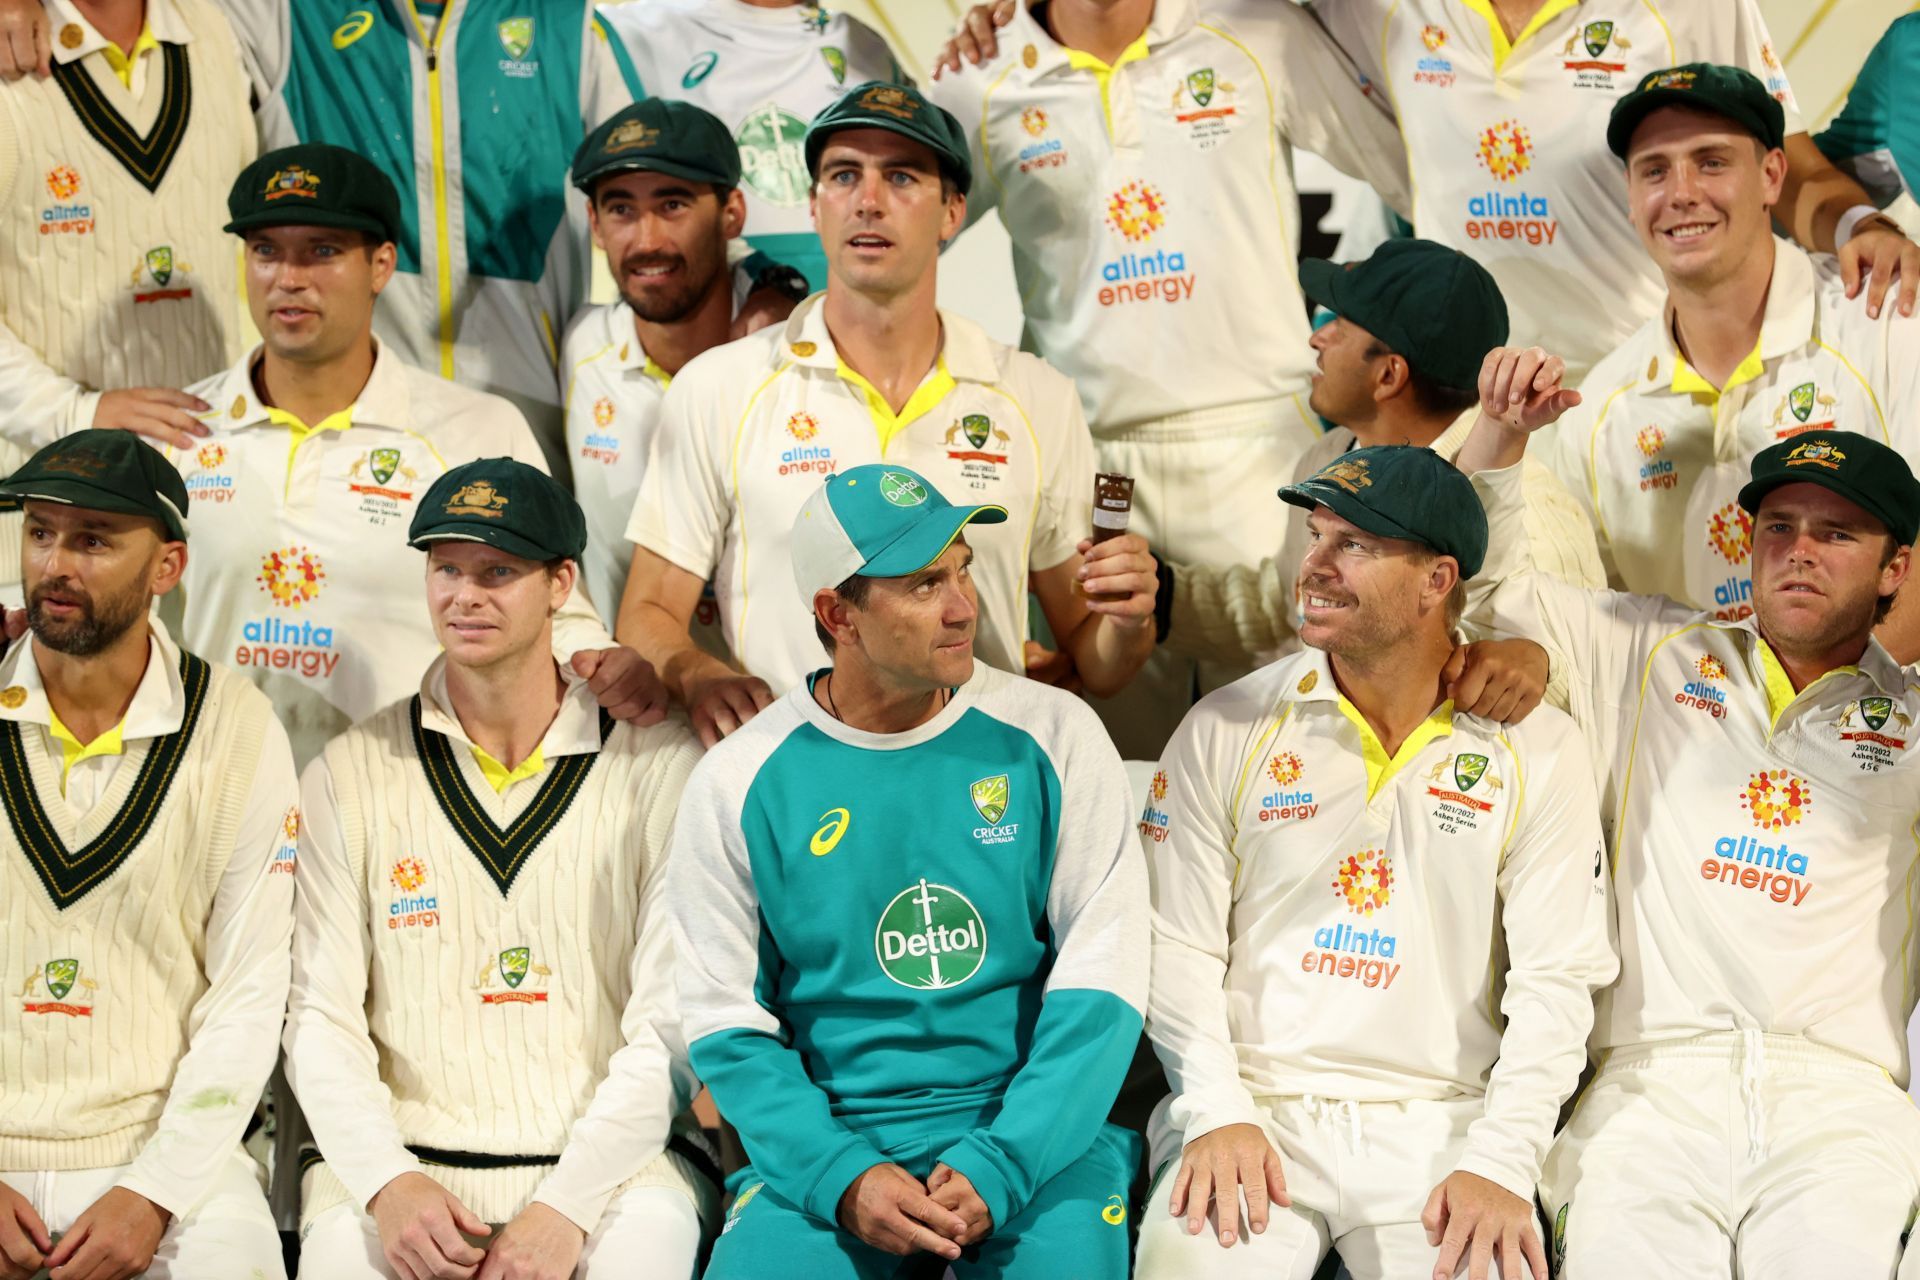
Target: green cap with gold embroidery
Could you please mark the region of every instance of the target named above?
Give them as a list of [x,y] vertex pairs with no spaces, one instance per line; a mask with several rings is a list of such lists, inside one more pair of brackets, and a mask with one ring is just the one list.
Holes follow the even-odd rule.
[[1770,150],[1783,145],[1785,119],[1783,106],[1754,74],[1742,68],[1710,63],[1690,63],[1647,73],[1635,87],[1614,104],[1607,128],[1607,142],[1613,153],[1625,160],[1635,130],[1646,117],[1662,107],[1679,106],[1724,117],[1752,134]]
[[741,182],[742,164],[737,144],[719,118],[689,102],[651,97],[621,109],[585,137],[573,157],[571,173],[573,186],[591,195],[595,180],[612,173],[645,170],[732,189]]
[[970,190],[972,178],[970,152],[965,132],[954,115],[925,98],[912,86],[873,81],[854,88],[816,115],[805,135],[804,152],[809,174],[817,175],[821,156],[829,137],[835,132],[863,128],[883,129],[922,143],[934,151],[943,173],[952,179],[962,196]]
[[27,501],[44,501],[74,507],[151,517],[161,523],[170,539],[186,540],[188,495],[180,473],[159,451],[129,430],[86,429],[61,438],[35,452],[21,467],[0,482],[0,510],[17,510]]
[[361,231],[385,241],[397,241],[401,226],[400,200],[393,182],[373,161],[347,148],[321,143],[306,143],[267,152],[242,170],[228,193],[229,220],[224,229],[240,236],[253,229],[283,226],[314,226]]
[[508,457],[480,459],[451,469],[434,482],[420,500],[409,529],[409,545],[423,550],[435,542],[451,540],[484,543],[521,558],[543,562],[579,558],[588,540],[582,509],[565,487],[537,468]]
[[1920,487],[1902,453],[1867,436],[1849,432],[1811,432],[1777,442],[1756,455],[1751,464],[1751,479],[1738,493],[1739,506],[1755,516],[1766,494],[1783,485],[1804,482],[1821,486],[1853,502],[1883,524],[1899,545],[1911,545],[1920,534]]
[[1279,490],[1279,496],[1286,502],[1309,510],[1323,505],[1349,523],[1375,536],[1412,541],[1456,560],[1463,580],[1478,574],[1486,557],[1489,534],[1485,511],[1468,478],[1446,459],[1425,446],[1391,445],[1351,449],[1307,479]]

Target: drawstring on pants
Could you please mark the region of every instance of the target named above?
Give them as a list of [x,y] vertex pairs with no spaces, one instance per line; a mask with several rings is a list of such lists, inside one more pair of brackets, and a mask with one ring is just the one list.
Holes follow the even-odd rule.
[[1303,1103],[1316,1122],[1329,1127],[1345,1122],[1348,1148],[1357,1154],[1361,1149],[1363,1140],[1363,1130],[1359,1105],[1353,1099],[1327,1099],[1309,1095],[1302,1098]]
[[1741,1086],[1745,1104],[1750,1160],[1756,1163],[1767,1159],[1768,1147],[1762,1092],[1765,1063],[1765,1048],[1764,1033],[1755,1027],[1743,1031]]

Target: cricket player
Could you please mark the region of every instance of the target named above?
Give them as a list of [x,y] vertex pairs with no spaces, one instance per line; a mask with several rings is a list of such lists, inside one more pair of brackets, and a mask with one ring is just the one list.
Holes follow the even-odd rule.
[[[211,407],[202,417],[212,434],[190,448],[169,451],[186,484],[203,549],[184,573],[182,633],[190,647],[221,655],[267,692],[288,724],[297,760],[305,765],[334,734],[406,694],[440,647],[395,564],[421,493],[452,466],[479,456],[504,455],[544,465],[531,431],[513,404],[412,367],[372,332],[377,298],[392,284],[400,201],[382,172],[359,154],[323,144],[303,144],[263,155],[231,184],[228,228],[243,242],[247,298],[262,344],[229,369],[189,389]],[[630,696],[652,680],[630,654],[615,655],[590,603],[570,597],[556,623],[564,658],[586,650],[579,663],[622,715],[634,714]]]
[[851,86],[872,81],[909,82],[881,35],[850,14],[795,0],[649,0],[608,6],[599,15],[612,37],[620,42],[642,85],[714,113],[738,144],[747,214],[746,242],[771,259],[801,271],[811,292],[827,286],[827,261],[809,212],[810,179],[803,148],[807,124]]
[[682,719],[642,728],[614,724],[586,685],[553,659],[553,614],[576,584],[587,533],[582,510],[556,481],[526,463],[495,457],[454,467],[428,488],[409,525],[409,544],[426,552],[426,605],[443,648],[418,690],[334,740],[301,781],[310,819],[303,850],[309,880],[299,896],[294,985],[285,1040],[288,1072],[325,1160],[304,1177],[302,1272],[337,1280],[476,1274],[486,1279],[690,1277],[718,1205],[717,1171],[697,1136],[672,1129],[696,1088],[674,1017],[672,949],[662,903],[665,853],[681,791],[700,751]]
[[[1668,287],[1664,308],[1594,369],[1581,386],[1582,401],[1557,427],[1555,467],[1591,512],[1615,583],[1628,591],[1669,596],[1729,620],[1754,610],[1750,513],[1736,500],[1754,455],[1773,442],[1816,430],[1863,433],[1909,457],[1920,456],[1920,322],[1890,308],[1876,318],[1848,293],[1832,266],[1771,233],[1789,159],[1782,148],[1783,110],[1757,78],[1738,68],[1699,64],[1651,73],[1615,107],[1607,132],[1611,150],[1627,163],[1626,186],[1634,227]],[[1920,623],[1903,609],[1895,618],[1894,657],[1920,659]]]
[[[1753,523],[1753,615],[1723,620],[1666,597],[1578,591],[1526,573],[1490,596],[1495,628],[1535,636],[1572,674],[1573,712],[1593,746],[1618,898],[1621,980],[1601,997],[1593,1041],[1600,1067],[1552,1151],[1540,1187],[1567,1280],[1663,1273],[1710,1277],[1891,1276],[1920,1192],[1920,1117],[1907,1097],[1907,1025],[1916,1001],[1908,934],[1915,907],[1914,838],[1920,827],[1920,755],[1911,749],[1920,690],[1872,634],[1909,575],[1920,493],[1905,458],[1870,435],[1820,430],[1785,438],[1756,454],[1737,501]],[[1527,431],[1570,405],[1558,363],[1537,350],[1489,355],[1482,401],[1507,408],[1475,430],[1461,461],[1480,475],[1502,560],[1488,574],[1496,584],[1521,562],[1526,538],[1514,491]]]
[[1307,511],[1308,549],[1299,573],[1305,649],[1207,697],[1190,712],[1164,758],[1140,824],[1152,882],[1153,946],[1147,1029],[1174,1089],[1149,1126],[1156,1179],[1144,1210],[1136,1272],[1145,1280],[1208,1276],[1310,1280],[1331,1244],[1356,1280],[1491,1273],[1546,1280],[1532,1197],[1560,1108],[1580,1077],[1595,992],[1617,973],[1594,792],[1584,744],[1567,716],[1547,708],[1512,726],[1463,712],[1444,696],[1455,622],[1487,549],[1488,524],[1470,482],[1434,449],[1377,445],[1350,451],[1280,496]]
[[0,484],[0,500],[25,507],[24,577],[30,634],[0,658],[0,988],[0,1275],[85,1280],[188,1280],[233,1275],[284,1278],[280,1244],[256,1164],[239,1145],[272,1066],[287,993],[299,816],[293,758],[268,701],[241,676],[179,647],[149,611],[180,579],[188,559],[185,486],[164,458],[132,432],[86,429],[44,447]]
[[[1056,0],[1042,10],[1015,9],[995,60],[936,80],[928,93],[965,124],[978,183],[969,218],[997,207],[1010,235],[1031,348],[1076,381],[1103,469],[1137,477],[1132,527],[1172,560],[1223,567],[1249,563],[1247,513],[1264,510],[1320,431],[1303,400],[1314,358],[1295,264],[1300,230],[1288,148],[1301,146],[1370,181],[1403,212],[1408,206],[1404,163],[1393,122],[1323,31],[1297,7],[1258,0],[1165,0],[1119,6],[1098,0]],[[1162,654],[1124,696],[1098,706],[1128,758],[1155,758],[1191,701],[1196,672],[1190,660]],[[1208,687],[1245,673],[1242,666],[1209,675]]]
[[1000,505],[951,506],[929,478],[890,463],[838,472],[810,493],[791,530],[791,575],[829,647],[830,662],[710,753],[687,784],[668,872],[682,1014],[695,1068],[740,1134],[752,1164],[734,1176],[735,1199],[707,1272],[708,1280],[790,1274],[816,1280],[884,1280],[923,1253],[948,1261],[958,1279],[1125,1275],[1138,1136],[1103,1123],[1138,1038],[1147,971],[1144,874],[1121,763],[1094,713],[1069,694],[990,668],[972,652],[979,611],[968,533],[1009,518]]
[[[785,324],[708,353],[683,368],[668,389],[627,536],[636,546],[616,633],[654,664],[709,745],[801,681],[823,656],[801,602],[786,593],[793,519],[822,478],[871,461],[914,467],[945,489],[1009,510],[1009,522],[978,534],[974,575],[981,600],[979,656],[1006,671],[1024,671],[1029,581],[1060,649],[1070,653],[1088,689],[1109,694],[1125,684],[1152,652],[1152,627],[1125,602],[1090,601],[1075,591],[1079,541],[1091,518],[1095,457],[1072,383],[1037,358],[992,343],[976,324],[935,307],[935,258],[962,223],[973,170],[960,124],[911,88],[877,83],[856,87],[814,120],[806,144],[815,186],[812,203],[831,266],[827,290],[798,307]],[[687,629],[706,581],[712,580],[727,644],[744,672],[698,650]],[[1151,566],[1143,540],[1129,534],[1127,576]]]

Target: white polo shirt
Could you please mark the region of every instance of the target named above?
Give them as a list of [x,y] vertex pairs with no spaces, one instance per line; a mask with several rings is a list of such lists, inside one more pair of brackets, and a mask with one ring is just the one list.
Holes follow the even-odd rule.
[[1560,420],[1552,465],[1591,514],[1614,581],[1628,591],[1669,596],[1724,619],[1751,614],[1750,518],[1736,503],[1755,453],[1780,440],[1812,430],[1858,431],[1920,459],[1920,319],[1902,317],[1890,306],[1878,320],[1868,318],[1863,299],[1848,299],[1831,257],[1812,258],[1793,243],[1775,238],[1775,269],[1757,347],[1719,390],[1690,367],[1673,343],[1670,311],[1653,317],[1594,369],[1582,385],[1583,403]]
[[872,80],[903,82],[906,78],[882,37],[857,19],[807,3],[770,9],[736,0],[651,0],[602,7],[602,19],[622,43],[648,93],[687,101],[716,115],[734,135],[744,167],[741,188],[748,204],[745,239],[756,249],[803,272],[815,289],[826,286],[826,264],[807,202],[812,182],[804,160],[803,137],[812,118],[851,88]]
[[1487,1111],[1470,1126],[1461,1167],[1530,1199],[1559,1112],[1583,1068],[1595,992],[1617,973],[1598,819],[1585,745],[1567,716],[1545,707],[1511,727],[1438,706],[1390,758],[1361,713],[1339,691],[1326,653],[1308,648],[1206,697],[1186,717],[1164,756],[1139,825],[1152,879],[1153,947],[1147,1026],[1176,1094],[1169,1119],[1188,1141],[1224,1124],[1259,1121],[1259,1100],[1298,1095],[1376,1102],[1485,1096]]
[[1565,358],[1576,379],[1660,308],[1665,286],[1627,218],[1624,164],[1606,147],[1605,128],[1613,105],[1650,71],[1689,62],[1729,64],[1752,71],[1786,107],[1786,133],[1805,129],[1755,0],[1548,0],[1510,44],[1488,0],[1321,0],[1312,10],[1368,76],[1384,88],[1403,131],[1414,189],[1413,221],[1421,235],[1471,255],[1492,273],[1506,298],[1515,343],[1540,345]]
[[[407,546],[407,530],[419,497],[447,469],[478,458],[505,456],[547,469],[529,426],[513,404],[414,369],[381,343],[369,381],[350,409],[308,429],[260,402],[251,374],[259,349],[225,372],[187,389],[213,407],[202,418],[213,434],[191,450],[166,449],[188,489],[190,537],[180,634],[187,649],[237,669],[270,696],[302,766],[336,733],[414,689],[439,649],[424,599],[424,559]],[[555,645],[566,653],[610,643],[588,603],[578,593],[563,609]]]
[[[1665,597],[1581,591],[1536,574],[1513,577],[1490,597],[1496,630],[1535,638],[1570,669],[1571,711],[1593,748],[1618,900],[1621,977],[1601,998],[1594,1042],[1604,1049],[1736,1030],[1798,1035],[1878,1064],[1904,1089],[1908,1072],[1906,1026],[1915,1004],[1911,929],[1920,888],[1913,871],[1920,824],[1920,685],[1873,640],[1858,664],[1832,671],[1797,694],[1753,620],[1718,621]],[[1476,476],[1492,529],[1488,582],[1504,578],[1526,555],[1524,521],[1514,519],[1514,468]]]
[[1076,381],[1091,421],[1101,435],[1176,414],[1277,400],[1302,388],[1314,364],[1295,266],[1299,231],[1288,144],[1302,146],[1371,181],[1389,202],[1406,209],[1405,171],[1394,126],[1352,67],[1305,13],[1267,0],[1157,0],[1147,31],[1111,65],[1057,43],[1022,3],[1001,35],[996,59],[934,81],[925,91],[968,129],[975,171],[969,217],[997,206],[1009,233],[1026,322],[1035,349]]
[[895,462],[917,471],[955,504],[992,503],[1008,508],[1008,522],[967,528],[981,609],[975,649],[982,660],[1013,673],[1024,672],[1028,572],[1064,564],[1090,529],[1095,457],[1073,384],[1038,358],[992,342],[975,323],[942,311],[943,343],[939,361],[897,416],[871,385],[839,361],[824,319],[824,295],[814,295],[785,322],[697,357],[670,386],[626,537],[713,584],[726,642],[747,670],[781,694],[828,661],[815,636],[810,605],[799,598],[789,556],[790,529],[807,497],[832,472],[868,463]]

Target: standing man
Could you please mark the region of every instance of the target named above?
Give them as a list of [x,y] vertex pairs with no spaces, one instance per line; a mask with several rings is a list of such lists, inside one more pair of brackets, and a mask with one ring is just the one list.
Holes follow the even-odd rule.
[[[1573,712],[1593,747],[1619,905],[1621,981],[1601,997],[1593,1043],[1602,1063],[1549,1158],[1540,1187],[1566,1280],[1663,1273],[1770,1280],[1822,1275],[1891,1276],[1920,1192],[1920,1117],[1909,1098],[1906,1030],[1915,1002],[1909,933],[1915,907],[1914,832],[1920,829],[1920,754],[1910,748],[1920,692],[1872,633],[1909,577],[1920,490],[1904,457],[1868,435],[1820,430],[1782,440],[1759,452],[1737,500],[1754,527],[1752,616],[1723,621],[1665,597],[1577,591],[1529,574],[1490,597],[1499,628],[1535,637],[1572,672]],[[1502,559],[1488,574],[1495,583],[1523,561],[1526,536],[1516,508],[1517,462],[1530,431],[1579,397],[1561,389],[1559,364],[1536,350],[1489,355],[1482,402],[1507,408],[1477,429],[1461,461],[1479,470]]]
[[[268,693],[288,724],[297,760],[305,763],[345,727],[404,695],[439,649],[392,564],[422,492],[454,465],[483,455],[507,455],[543,466],[540,450],[514,405],[411,367],[372,331],[376,298],[392,283],[400,200],[382,172],[359,154],[320,143],[271,151],[239,176],[229,194],[227,228],[243,241],[247,299],[263,343],[232,368],[190,389],[212,407],[203,417],[213,433],[195,447],[172,452],[185,481],[205,551],[184,574],[183,634],[189,645],[229,660]],[[565,657],[609,643],[589,603],[573,600],[556,623]],[[642,675],[626,655],[607,665],[590,656],[577,660],[619,711],[632,714],[614,687]]]
[[[1326,35],[1296,6],[1259,0],[1056,0],[1042,10],[1016,9],[995,60],[937,80],[928,92],[966,125],[978,186],[969,217],[998,206],[1011,240],[1032,349],[1076,381],[1104,469],[1137,477],[1133,527],[1172,560],[1222,567],[1248,562],[1244,531],[1250,513],[1263,511],[1320,431],[1302,397],[1312,366],[1306,310],[1294,270],[1299,234],[1288,147],[1301,146],[1372,182],[1396,207],[1407,207],[1405,168],[1393,122]],[[1098,705],[1125,757],[1155,758],[1191,701],[1196,674],[1190,661],[1162,656],[1122,699]],[[1215,672],[1209,686],[1245,672]]]
[[[206,0],[48,0],[31,0],[36,18],[52,28],[51,77],[0,85],[0,399],[0,473],[14,470],[31,450],[59,436],[92,426],[133,428],[162,441],[184,441],[196,432],[189,410],[206,408],[177,389],[222,367],[237,351],[239,318],[233,254],[217,232],[220,189],[257,152],[244,72],[228,21]],[[0,594],[17,592],[19,516],[0,517]]]
[[[670,381],[694,357],[726,342],[751,282],[743,270],[729,266],[729,246],[740,236],[746,215],[739,150],[719,119],[696,105],[655,97],[624,108],[588,135],[573,161],[573,184],[585,195],[593,241],[606,255],[621,301],[589,309],[577,318],[565,342],[567,442],[575,495],[586,514],[590,538],[582,561],[583,586],[598,609],[610,617],[619,609],[633,550],[625,536]],[[704,593],[695,620],[704,641],[718,642],[713,600]]]
[[255,1164],[239,1143],[271,1069],[286,996],[299,808],[289,745],[266,700],[241,677],[179,648],[150,613],[153,600],[175,588],[188,561],[185,487],[156,450],[128,432],[83,429],[43,448],[0,485],[0,499],[26,508],[23,571],[31,635],[0,660],[0,926],[6,998],[0,1005],[0,1271],[7,1275],[184,1280],[238,1274],[283,1278],[280,1244]]
[[325,1158],[305,1175],[302,1271],[334,1280],[477,1274],[487,1280],[633,1276],[690,1279],[719,1205],[710,1154],[672,1126],[696,1088],[674,1014],[672,950],[662,901],[665,851],[682,789],[700,753],[684,721],[617,727],[584,684],[553,660],[553,615],[575,585],[587,531],[580,508],[558,483],[528,464],[497,458],[463,464],[434,481],[413,516],[408,542],[426,553],[426,605],[442,647],[417,692],[338,737],[302,779],[309,819],[286,1044],[288,1071]]
[[[1665,307],[1593,370],[1582,387],[1582,401],[1557,428],[1555,467],[1591,511],[1615,582],[1631,592],[1669,596],[1728,620],[1752,613],[1751,517],[1736,501],[1753,457],[1771,443],[1818,429],[1857,432],[1920,458],[1920,320],[1888,310],[1876,318],[1848,293],[1838,273],[1770,231],[1788,169],[1782,109],[1756,77],[1734,67],[1694,65],[1650,73],[1615,109],[1607,131],[1609,146],[1627,165],[1626,186],[1633,226],[1668,286]],[[1891,651],[1901,661],[1920,658],[1920,622],[1904,607],[1895,617]]]
[[[790,529],[817,479],[869,461],[917,467],[941,485],[1013,512],[1006,528],[981,533],[974,572],[983,602],[981,657],[1004,670],[1023,671],[1029,580],[1060,648],[1071,654],[1089,690],[1110,694],[1126,683],[1152,651],[1150,559],[1138,537],[1129,544],[1122,600],[1090,601],[1074,592],[1078,539],[1092,513],[1093,452],[1072,384],[1039,360],[991,342],[975,324],[935,308],[936,254],[962,225],[973,170],[959,123],[913,89],[878,83],[857,87],[816,118],[806,138],[815,216],[832,265],[827,289],[798,308],[786,323],[691,362],[670,387],[627,537],[637,545],[616,632],[655,665],[707,744],[732,731],[815,668],[823,653],[802,607],[780,588],[791,575]],[[726,638],[744,673],[697,649],[687,630],[707,580],[712,579]],[[914,487],[889,481],[896,498],[910,503]]]
[[1596,806],[1585,746],[1565,715],[1548,708],[1513,726],[1461,713],[1446,697],[1444,676],[1466,587],[1487,553],[1488,525],[1471,483],[1433,449],[1389,445],[1355,449],[1280,496],[1307,511],[1309,548],[1299,573],[1306,649],[1208,697],[1187,716],[1154,780],[1140,828],[1149,854],[1154,914],[1148,1029],[1174,1090],[1149,1127],[1158,1177],[1144,1211],[1137,1270],[1143,1280],[1209,1276],[1309,1280],[1331,1244],[1356,1280],[1473,1274],[1546,1280],[1532,1197],[1560,1108],[1579,1080],[1596,992],[1617,973]]
[[919,1252],[947,1260],[960,1280],[1124,1275],[1138,1138],[1103,1122],[1137,1040],[1147,964],[1142,857],[1128,827],[1125,771],[1094,714],[1068,694],[991,669],[972,653],[978,610],[966,530],[1008,518],[1000,506],[951,506],[928,479],[895,465],[865,465],[834,475],[811,492],[791,530],[791,572],[831,660],[702,761],[686,791],[668,875],[681,1003],[695,1068],[750,1155],[707,1277],[731,1280],[785,1273],[821,1280],[882,1280]]
[[606,7],[600,18],[624,48],[642,84],[714,113],[738,143],[743,170],[749,244],[772,259],[802,271],[811,292],[827,286],[827,261],[809,212],[810,179],[802,147],[808,123],[851,86],[871,81],[909,82],[881,36],[856,18],[800,0],[648,0]]

